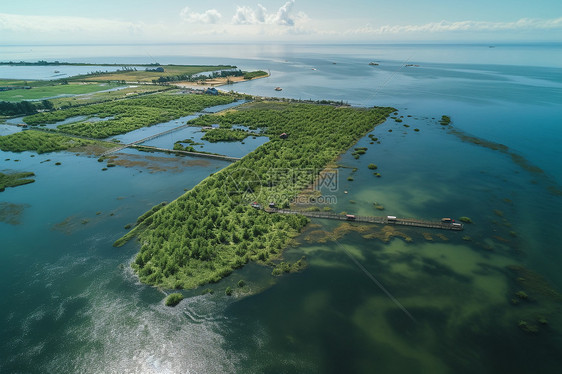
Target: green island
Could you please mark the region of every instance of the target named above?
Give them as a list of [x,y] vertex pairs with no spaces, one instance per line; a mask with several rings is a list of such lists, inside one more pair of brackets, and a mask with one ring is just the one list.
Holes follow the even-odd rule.
[[176,306],[180,302],[183,300],[184,296],[180,293],[173,293],[169,295],[168,295],[165,300],[165,305],[168,306],[172,306],[170,307]]
[[0,192],[2,192],[8,187],[14,187],[23,185],[35,182],[35,180],[28,178],[36,175],[32,172],[26,172],[4,173],[0,172]]
[[451,119],[450,117],[446,115],[442,115],[442,116],[439,122],[441,125],[446,126],[450,124],[451,123]]
[[244,79],[249,80],[256,78],[268,76],[268,73],[264,71],[258,70],[260,71],[246,72],[242,75]]
[[220,70],[222,71],[217,71],[207,74],[193,74],[189,73],[183,74],[162,76],[157,79],[152,80],[152,83],[159,84],[174,82],[194,82],[205,85],[206,84],[215,85],[230,84],[244,80],[250,80],[269,76],[268,72],[262,71],[247,72],[240,70]]
[[[244,104],[236,109],[217,115],[206,115],[190,121],[192,125],[205,126],[218,123],[221,128],[229,128],[234,124],[262,130],[271,140],[228,167],[209,176],[192,189],[169,204],[155,208],[152,214],[145,214],[133,229],[113,245],[120,246],[137,235],[142,247],[131,265],[142,282],[167,289],[191,289],[207,283],[218,281],[249,262],[255,262],[272,266],[292,240],[308,222],[308,218],[298,215],[270,214],[252,207],[249,203],[254,202],[264,205],[273,202],[280,207],[288,207],[293,199],[314,180],[323,169],[385,119],[395,109],[386,107],[358,108],[276,101],[264,101]],[[275,273],[296,270],[304,266],[302,261],[295,265],[282,264]]]
[[194,147],[194,146],[199,145],[203,145],[203,143],[196,142],[192,139],[183,139],[185,140],[176,141],[174,144],[173,149],[175,150],[193,152],[197,152],[197,151]]
[[182,79],[173,79],[176,77],[191,76],[209,72],[222,71],[230,71],[237,68],[236,66],[226,65],[219,65],[215,66],[207,65],[163,65],[155,64],[151,65],[112,65],[122,67],[116,71],[99,71],[84,75],[80,75],[70,78],[69,81],[104,82],[124,82],[147,83],[155,83],[161,78],[161,82],[178,80]]

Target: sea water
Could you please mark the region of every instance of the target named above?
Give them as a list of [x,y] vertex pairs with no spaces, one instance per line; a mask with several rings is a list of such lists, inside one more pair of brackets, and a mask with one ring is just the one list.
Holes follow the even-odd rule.
[[[370,132],[378,141],[365,137],[356,145],[368,151],[357,160],[348,152],[339,159],[338,180],[329,208],[336,212],[436,219],[465,216],[472,219],[463,232],[353,225],[313,220],[284,256],[291,261],[306,255],[309,266],[302,273],[273,278],[267,268],[251,264],[213,286],[215,294],[200,296],[200,290],[191,291],[175,309],[162,306],[163,292],[140,284],[128,267],[139,246],[132,242],[119,249],[110,246],[140,214],[162,201],[171,201],[228,162],[127,151],[119,157],[128,161],[105,171],[96,158],[64,152],[42,154],[1,152],[0,170],[34,171],[36,182],[0,193],[4,213],[0,224],[1,316],[0,372],[168,373],[177,372],[507,372],[555,372],[560,366],[560,296],[562,290],[560,242],[561,174],[562,73],[560,45],[437,45],[166,45],[138,47],[35,47],[31,56],[27,47],[2,47],[7,60],[52,60],[103,63],[147,63],[152,55],[161,63],[202,64],[233,64],[244,70],[267,70],[272,76],[227,87],[250,94],[317,100],[328,99],[360,106],[395,106],[400,122],[390,119]],[[224,289],[243,278],[254,293],[237,297],[224,297]],[[441,115],[450,115],[456,133],[438,123]],[[504,152],[467,136],[505,145]],[[536,332],[524,330],[522,322],[537,328]],[[527,300],[515,295],[525,288]],[[160,139],[168,146],[176,139]]]

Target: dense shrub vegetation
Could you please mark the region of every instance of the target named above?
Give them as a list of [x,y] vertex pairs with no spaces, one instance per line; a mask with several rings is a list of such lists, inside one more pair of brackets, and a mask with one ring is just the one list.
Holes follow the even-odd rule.
[[211,106],[227,104],[236,100],[231,96],[159,94],[145,96],[127,100],[122,100],[60,110],[52,112],[35,114],[24,118],[26,124],[35,125],[53,123],[77,116],[96,116],[102,118],[111,118],[104,121],[91,122],[87,121],[62,125],[58,127],[59,131],[71,134],[95,138],[103,138],[128,132],[142,127],[149,126],[186,116]]
[[28,130],[5,136],[0,136],[0,150],[5,151],[19,152],[26,151],[35,151],[38,153],[43,153],[55,151],[71,149],[92,144],[100,144],[100,142],[51,133],[39,131]]
[[194,82],[201,81],[201,82],[212,79],[244,76],[245,79],[251,79],[249,78],[245,78],[246,74],[253,74],[259,72],[244,72],[239,69],[237,70],[230,69],[228,70],[214,71],[209,74],[204,74],[200,73],[196,74],[190,73],[183,74],[162,76],[157,79],[151,81],[154,83],[161,83],[172,82],[185,81]]
[[298,272],[304,269],[307,266],[304,255],[303,257],[294,263],[286,262],[281,262],[275,266],[273,270],[272,271],[272,275],[277,276],[283,275],[285,273],[291,273]]
[[[351,146],[395,109],[389,108],[339,108],[327,105],[293,104],[277,102],[249,103],[223,114],[202,116],[192,122],[196,125],[220,124],[225,129],[237,124],[261,130],[270,135],[272,140],[256,149],[241,160],[210,176],[179,198],[151,215],[151,224],[140,225],[115,244],[119,245],[135,234],[139,235],[141,249],[132,265],[142,282],[168,288],[193,288],[209,282],[216,282],[250,261],[265,262],[276,258],[308,221],[306,217],[295,215],[269,214],[251,207],[250,202],[257,201],[264,206],[273,200],[279,207],[288,206],[292,198],[313,181],[325,165]],[[281,132],[289,134],[287,139],[280,139]]]
[[217,129],[207,130],[205,134],[201,139],[211,142],[228,141],[240,141],[253,134],[252,133],[239,129],[227,129],[219,128]]
[[32,102],[28,101],[14,102],[0,101],[0,115],[5,116],[10,116],[25,115],[36,114],[38,109],[50,110],[53,108],[53,104],[47,100],[43,100],[40,102]]
[[259,70],[261,71],[245,72],[243,76],[244,78],[244,79],[248,80],[259,77],[267,76],[268,74],[267,72],[263,71]]
[[180,293],[173,293],[169,295],[168,295],[165,301],[165,305],[168,306],[172,306],[170,307],[176,306],[180,302],[183,300],[184,296]]

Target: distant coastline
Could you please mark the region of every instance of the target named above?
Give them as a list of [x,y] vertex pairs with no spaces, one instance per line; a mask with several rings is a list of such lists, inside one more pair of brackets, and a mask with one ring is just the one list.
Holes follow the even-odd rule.
[[[19,66],[103,66],[120,67],[124,66],[131,67],[154,67],[165,66],[157,63],[142,64],[134,63],[136,64],[122,63],[91,63],[85,62],[81,63],[71,62],[67,62],[39,60],[35,62],[23,61],[0,61],[0,65]],[[177,66],[194,67],[198,67],[202,65],[186,65],[168,64],[166,66]],[[238,67],[231,65],[221,65],[216,67],[225,68],[231,68],[233,69]]]

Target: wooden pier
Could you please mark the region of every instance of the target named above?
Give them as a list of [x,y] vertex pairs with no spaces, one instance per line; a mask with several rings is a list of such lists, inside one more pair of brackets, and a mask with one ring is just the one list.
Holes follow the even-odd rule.
[[168,149],[144,145],[141,144],[146,142],[191,126],[189,124],[185,124],[145,138],[126,144],[119,145],[103,153],[102,156],[106,156],[113,153],[118,152],[126,148],[134,148],[142,150],[162,152],[188,155],[189,156],[206,158],[217,159],[227,161],[237,161],[241,158],[223,155],[200,152],[193,152],[189,151]]
[[417,219],[398,218],[391,216],[364,216],[346,215],[329,212],[305,211],[281,209],[270,209],[272,208],[263,210],[269,213],[290,214],[297,214],[312,218],[338,220],[352,222],[363,222],[390,225],[406,226],[417,227],[446,230],[460,231],[464,230],[464,226],[459,223],[449,223],[438,221],[423,220]]
[[112,153],[117,152],[129,147],[132,147],[157,138],[177,131],[186,128],[191,125],[186,124],[152,135],[147,137],[130,143],[118,145],[118,146],[103,153],[102,156],[106,156]]
[[182,150],[177,150],[161,148],[151,146],[139,145],[133,145],[130,147],[137,149],[142,150],[162,152],[169,153],[182,154],[190,156],[197,157],[208,158],[234,162],[240,160],[241,158],[223,155],[207,153],[186,151]]

